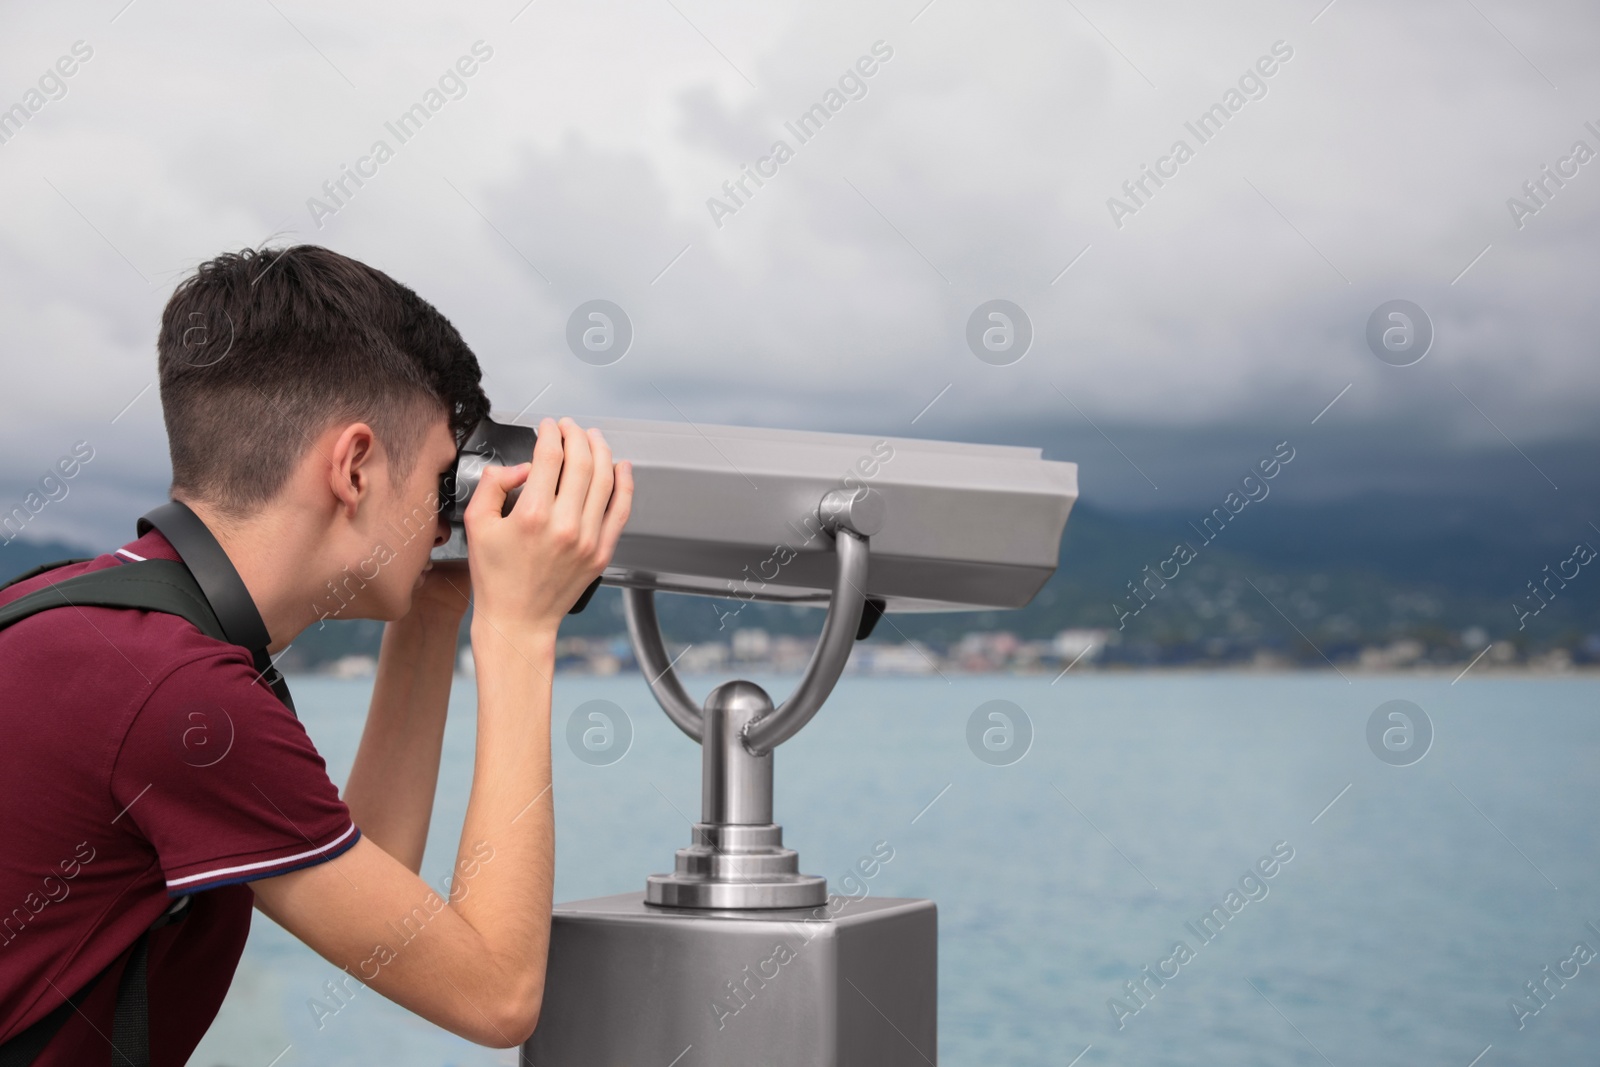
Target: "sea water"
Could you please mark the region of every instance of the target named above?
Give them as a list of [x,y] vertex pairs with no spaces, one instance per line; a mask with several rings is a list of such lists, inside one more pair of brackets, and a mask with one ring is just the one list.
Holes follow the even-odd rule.
[[[958,675],[900,679],[846,676],[816,719],[776,753],[776,817],[807,872],[828,876],[831,890],[935,899],[940,921],[938,1063],[968,1065],[1455,1065],[1591,1063],[1600,1052],[1600,961],[1576,949],[1600,950],[1600,681],[1584,678],[1343,677],[1337,674],[1073,674],[1061,678]],[[699,809],[699,751],[656,707],[641,677],[557,677],[554,744],[558,901],[643,889],[646,874],[668,870]],[[387,1067],[510,1064],[516,1054],[477,1047],[433,1027],[367,989],[328,991],[340,972],[258,913],[232,991],[192,1064],[204,1067],[383,1064]],[[424,876],[439,885],[453,862],[472,769],[474,689],[456,680]],[[303,721],[339,783],[350,770],[371,685],[307,676],[291,680]],[[868,879],[844,880],[882,842],[894,856]],[[756,677],[780,701],[795,679]],[[685,679],[697,701],[721,678]]]

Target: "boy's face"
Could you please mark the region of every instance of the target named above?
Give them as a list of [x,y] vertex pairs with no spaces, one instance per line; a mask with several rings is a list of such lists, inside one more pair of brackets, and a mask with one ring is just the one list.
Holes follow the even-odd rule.
[[449,527],[440,512],[440,477],[455,463],[456,447],[446,419],[441,414],[430,426],[408,478],[398,486],[393,484],[386,469],[374,472],[369,514],[357,520],[365,536],[358,542],[364,557],[349,568],[367,583],[353,606],[359,608],[354,617],[396,620],[409,612],[413,595],[424,579],[432,549],[449,537]]

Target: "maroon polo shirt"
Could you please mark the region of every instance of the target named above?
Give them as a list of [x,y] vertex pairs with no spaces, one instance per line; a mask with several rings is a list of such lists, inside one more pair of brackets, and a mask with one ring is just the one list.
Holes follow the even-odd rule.
[[[42,1054],[36,1067],[110,1064],[114,996],[133,943],[179,896],[193,894],[183,920],[152,932],[148,950],[150,1048],[153,1065],[182,1065],[208,1028],[226,993],[248,933],[254,897],[248,882],[332,859],[354,844],[360,835],[304,728],[257,675],[246,649],[208,637],[177,615],[128,609],[63,607],[41,612],[0,632],[0,857],[0,1043],[20,1033],[112,966]],[[115,553],[53,570],[0,592],[0,605],[73,575],[145,558],[179,559],[168,541],[154,530]]]

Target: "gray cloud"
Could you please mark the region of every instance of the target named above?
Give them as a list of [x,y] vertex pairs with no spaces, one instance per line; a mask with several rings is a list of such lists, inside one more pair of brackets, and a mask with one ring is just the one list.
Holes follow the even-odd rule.
[[[1511,440],[1530,448],[1587,433],[1600,385],[1593,354],[1598,162],[1586,164],[1518,229],[1505,202],[1583,139],[1600,152],[1600,73],[1589,58],[1600,19],[1584,4],[1511,5],[1312,3],[976,6],[937,0],[932,6],[815,4],[737,10],[510,3],[479,13],[434,7],[198,7],[57,5],[14,12],[0,50],[2,107],[78,39],[96,54],[0,151],[0,310],[8,388],[0,398],[0,492],[22,486],[78,438],[100,451],[70,502],[39,519],[44,533],[109,538],[165,487],[165,449],[154,389],[110,422],[153,378],[155,320],[170,286],[207,255],[268,239],[318,241],[374,263],[436,301],[479,350],[496,403],[513,412],[548,387],[536,410],[977,437],[1033,426],[1052,440],[1134,439],[1182,469],[1202,444],[1308,420],[1349,385],[1318,430],[1367,437],[1404,433],[1437,456]],[[495,57],[319,229],[305,205],[479,39]],[[1363,329],[1373,307],[1396,296],[1419,302],[1438,331],[1431,353],[1414,368],[1387,367],[1366,351]],[[587,367],[564,350],[566,315],[596,296],[621,303],[638,330],[633,351],[613,367]],[[1017,301],[1034,320],[1034,349],[1008,368],[978,362],[962,339],[971,309],[996,296]],[[785,129],[881,39],[894,56],[804,145]],[[1280,40],[1294,53],[1206,144],[1185,129]],[[782,137],[794,154],[718,228],[705,204]],[[1182,137],[1195,153],[1118,228],[1106,204]],[[1388,484],[1349,451],[1338,485]]]

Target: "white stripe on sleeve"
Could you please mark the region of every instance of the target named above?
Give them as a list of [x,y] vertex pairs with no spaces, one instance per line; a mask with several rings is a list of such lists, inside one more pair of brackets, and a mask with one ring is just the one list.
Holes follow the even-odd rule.
[[355,832],[356,828],[352,822],[350,827],[336,839],[323,846],[287,857],[216,869],[175,879],[168,880],[166,884],[169,890],[198,882],[220,877],[273,867],[310,858],[333,849],[347,839]]

